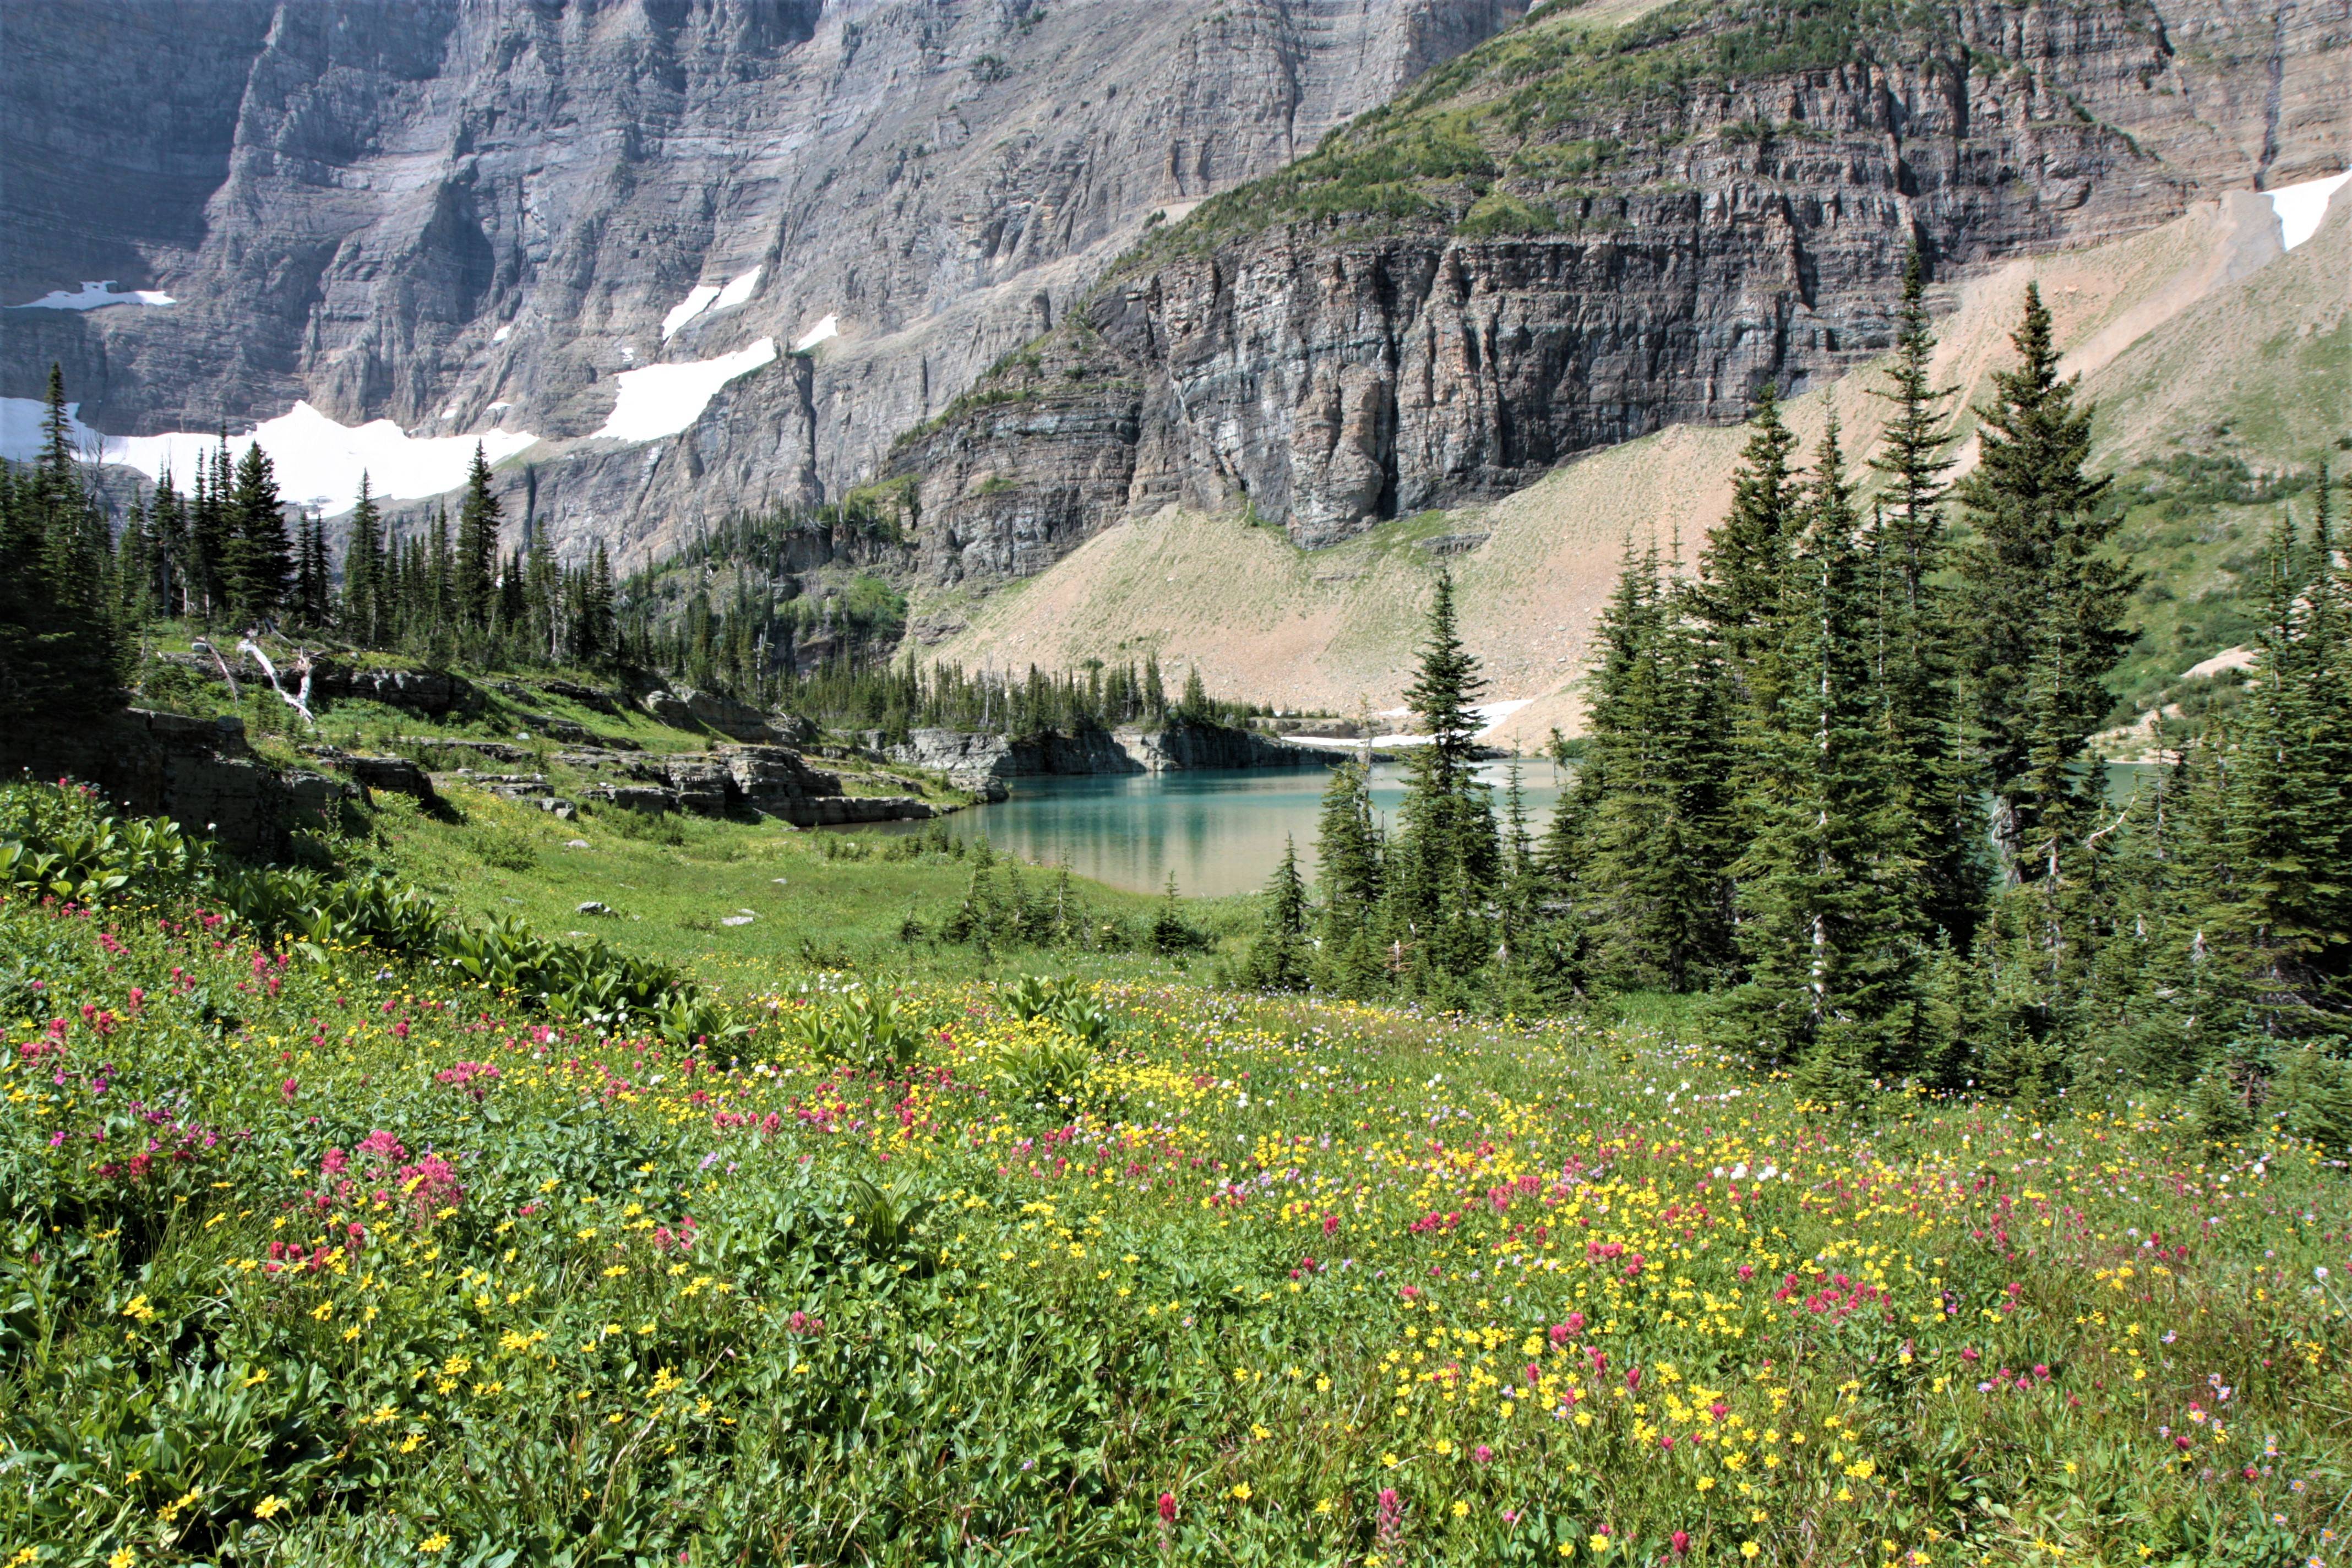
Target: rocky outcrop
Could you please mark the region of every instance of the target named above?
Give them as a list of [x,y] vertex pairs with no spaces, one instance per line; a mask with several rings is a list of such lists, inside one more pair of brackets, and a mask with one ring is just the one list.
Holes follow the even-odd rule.
[[1858,32],[1818,65],[1727,70],[1717,58],[1789,57],[1742,43],[1752,7],[1703,9],[1651,39],[1649,75],[1570,49],[1549,64],[1524,34],[1474,52],[1286,174],[1211,202],[898,453],[892,469],[918,485],[925,571],[940,582],[1031,574],[1107,525],[1174,503],[1217,512],[1250,508],[1308,547],[1338,541],[1380,520],[1518,489],[1572,455],[1680,423],[1737,421],[1764,381],[1799,391],[1889,346],[1888,309],[1915,242],[1940,278],[2019,254],[2136,233],[2223,189],[2339,167],[2352,9],[2133,0],[2116,6],[1969,5],[1914,15],[1914,34]]
[[422,802],[432,803],[438,800],[429,775],[416,762],[405,756],[352,752],[330,746],[303,747],[303,753],[346,777],[367,791],[386,791],[409,795]]
[[1328,766],[1329,753],[1217,724],[1171,724],[1160,731],[1085,731],[1073,737],[1055,734],[1016,741],[1003,736],[932,728],[911,730],[906,742],[884,749],[890,761],[944,773],[956,786],[995,799],[1004,799],[1003,780],[1018,777],[1156,773],[1171,770]]
[[1148,772],[1189,770],[1328,767],[1339,760],[1328,751],[1289,742],[1248,730],[1210,724],[1172,724],[1159,731],[1120,732],[1118,738],[1123,748]]
[[[788,738],[767,714],[755,708],[718,692],[680,688],[649,692],[638,703],[651,716],[674,728],[688,731],[706,729],[744,742],[767,743]],[[787,727],[796,726],[799,721],[788,719],[783,721]]]
[[682,812],[707,816],[765,817],[804,827],[929,818],[938,813],[930,804],[914,796],[847,795],[837,774],[811,767],[800,752],[771,744],[720,745],[707,752],[663,754],[581,751],[562,752],[555,759],[561,765],[604,775],[583,791],[585,799],[647,813]]
[[318,773],[274,768],[251,753],[240,718],[203,720],[139,708],[106,714],[73,730],[49,732],[21,731],[0,733],[0,773],[31,772],[43,778],[71,777],[91,784],[125,814],[168,816],[238,854],[270,858],[285,855],[297,830],[331,826],[340,804],[353,793],[351,786]]
[[[1176,0],[1151,5],[1034,0],[943,5],[935,0],[617,0],[520,5],[502,0],[226,0],[196,5],[91,0],[68,6],[12,6],[0,66],[0,289],[10,305],[97,277],[171,293],[171,308],[14,312],[0,340],[0,393],[34,396],[56,358],[90,424],[114,436],[245,426],[305,400],[346,425],[386,417],[420,435],[525,429],[559,440],[508,471],[514,523],[531,512],[572,557],[600,537],[632,564],[741,510],[840,496],[904,427],[939,410],[996,357],[1045,330],[1150,219],[1286,163],[1334,125],[1515,19],[1525,0]],[[614,411],[616,376],[647,363],[709,360],[772,339],[786,350],[830,318],[839,335],[730,384],[690,430],[647,443],[583,440]],[[665,320],[699,286],[709,308],[669,328]],[[758,272],[740,303],[711,296]]]

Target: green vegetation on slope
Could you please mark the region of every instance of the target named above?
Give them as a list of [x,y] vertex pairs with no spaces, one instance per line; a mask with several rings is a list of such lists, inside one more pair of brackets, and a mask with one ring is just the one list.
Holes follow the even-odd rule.
[[0,888],[0,1552],[14,1568],[272,1563],[2130,1563],[2280,1568],[2326,1552],[2352,1467],[2330,1400],[2352,1363],[2352,1206],[2340,1168],[2277,1136],[2202,1145],[2164,1111],[2099,1086],[2043,1114],[1966,1100],[1901,1099],[1868,1120],[1833,1113],[1733,1060],[1640,1030],[1490,1023],[1154,985],[735,991],[716,1038],[604,1028],[351,934],[310,945],[138,878],[68,898]]

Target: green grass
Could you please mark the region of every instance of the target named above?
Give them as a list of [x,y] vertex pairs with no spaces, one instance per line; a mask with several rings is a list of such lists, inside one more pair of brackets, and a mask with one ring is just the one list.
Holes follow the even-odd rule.
[[[623,810],[590,811],[574,824],[460,786],[447,793],[455,821],[424,812],[401,797],[383,797],[374,830],[388,865],[456,910],[492,917],[520,915],[542,932],[595,935],[625,952],[666,961],[722,988],[769,987],[814,971],[851,971],[882,981],[913,976],[961,980],[1017,973],[1046,963],[1089,978],[1146,979],[1211,973],[1237,960],[1256,923],[1255,899],[1183,900],[1184,919],[1215,937],[1210,952],[1187,956],[987,950],[940,941],[940,926],[963,900],[973,862],[935,851],[908,859],[884,858],[894,835],[676,817],[648,819]],[[1159,900],[1074,879],[1076,896],[1100,915],[1146,921]],[[1041,892],[1055,875],[1048,868],[1021,868],[1019,874]],[[577,906],[593,900],[609,906],[612,915],[582,915]],[[751,923],[730,927],[719,922],[748,910]],[[910,920],[922,929],[911,941],[902,932]]]
[[[0,891],[0,1562],[16,1568],[358,1564],[1255,1564],[2140,1565],[2271,1568],[2336,1558],[2352,1468],[2340,1397],[2352,1364],[2352,1194],[2340,1164],[2284,1138],[2200,1145],[2171,1108],[2097,1086],[2045,1107],[1902,1096],[1845,1112],[1676,1039],[1670,1021],[1478,1022],[1156,983],[1062,991],[927,984],[863,1005],[806,994],[789,967],[729,987],[734,1033],[715,1047],[615,1037],[372,948],[289,946],[132,886],[99,910]],[[898,1048],[859,1064],[839,1049],[864,1019]],[[708,877],[730,865],[713,843],[683,858]],[[439,833],[527,832],[488,814]]]

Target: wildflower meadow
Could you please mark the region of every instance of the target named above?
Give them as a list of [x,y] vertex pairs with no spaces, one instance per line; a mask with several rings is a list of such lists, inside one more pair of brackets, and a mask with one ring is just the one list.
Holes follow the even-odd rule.
[[698,1001],[681,1027],[654,1009],[604,1021],[420,952],[229,912],[206,887],[58,885],[25,873],[0,898],[0,1563],[2326,1563],[2340,1559],[2352,1479],[2352,1211],[2340,1163],[2284,1138],[2209,1146],[2173,1116],[2119,1099],[2020,1103],[1902,1097],[1865,1113],[1811,1107],[1790,1084],[1628,1023],[1486,1020],[1136,983],[866,986],[838,976]]

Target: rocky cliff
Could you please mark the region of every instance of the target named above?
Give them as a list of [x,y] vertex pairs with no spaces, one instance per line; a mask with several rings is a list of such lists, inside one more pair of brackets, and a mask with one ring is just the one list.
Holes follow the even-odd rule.
[[362,462],[396,495],[428,494],[478,435],[504,453],[515,521],[530,514],[567,550],[600,537],[639,562],[732,510],[834,498],[869,472],[893,436],[941,408],[999,355],[1045,330],[1153,219],[1288,163],[1325,132],[1514,20],[1525,0],[63,0],[0,16],[0,395],[36,397],[49,362],[62,362],[85,424],[152,468],[163,448],[119,439],[249,426],[307,401],[326,418],[283,431],[291,498],[342,507]]
[[918,485],[924,566],[937,583],[1032,574],[1107,526],[1174,504],[1280,523],[1298,544],[1326,545],[1386,518],[1518,489],[1571,456],[1679,423],[1736,421],[1763,381],[1801,391],[1888,346],[1887,307],[1913,244],[1947,282],[2011,257],[2135,234],[2228,188],[2263,188],[2342,166],[2352,85],[2352,5],[2256,6],[2221,0],[1964,5],[1899,12],[1841,1],[1803,5],[1682,0],[1620,26],[1559,5],[1451,64],[1279,174],[1214,199],[1148,245],[1030,347],[898,448],[892,465]]

